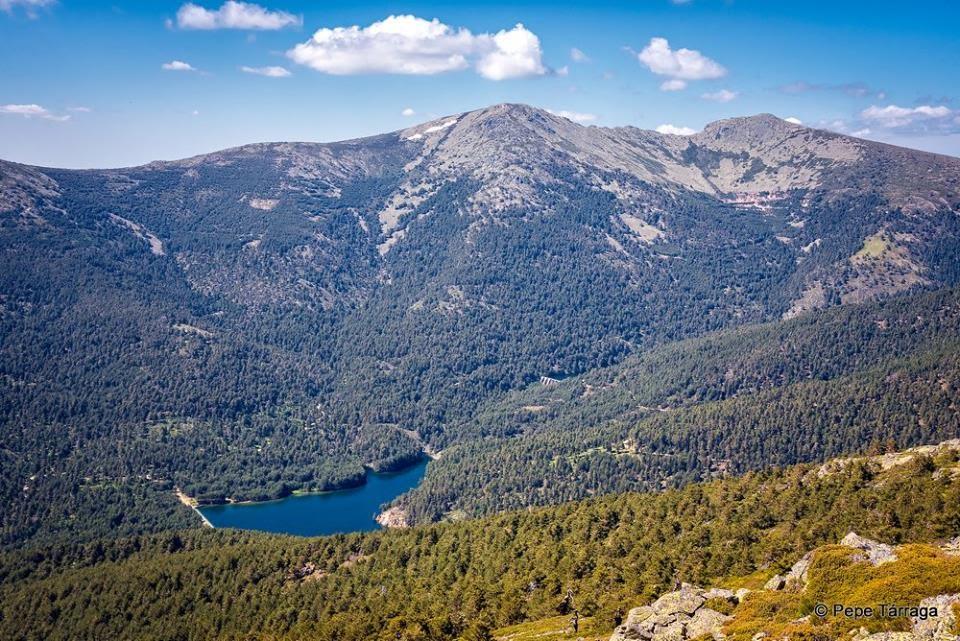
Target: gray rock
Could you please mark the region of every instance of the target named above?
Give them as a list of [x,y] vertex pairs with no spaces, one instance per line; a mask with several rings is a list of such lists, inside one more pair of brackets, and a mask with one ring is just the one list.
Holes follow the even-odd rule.
[[948,554],[954,556],[960,556],[960,536],[957,536],[940,547]]
[[742,588],[735,591],[735,596],[738,602],[742,602],[752,591],[746,588]]
[[728,589],[714,588],[703,593],[702,597],[706,600],[721,598],[735,603],[738,600],[734,591]]
[[784,577],[778,574],[772,577],[768,580],[764,586],[764,590],[781,590],[786,586],[786,581]]
[[925,619],[914,618],[912,630],[914,637],[921,641],[957,641],[958,635],[951,633],[957,621],[952,606],[960,602],[960,593],[949,595],[945,594],[924,599],[920,603],[920,607],[936,608],[938,616]]
[[687,623],[686,628],[686,635],[688,639],[694,639],[703,635],[710,634],[716,641],[725,638],[722,629],[723,625],[732,618],[710,608],[702,607],[697,611]]
[[805,587],[808,581],[808,573],[812,560],[812,553],[808,552],[792,566],[790,570],[785,576],[786,581],[788,585],[793,584],[801,588]]
[[701,590],[690,585],[684,584],[679,591],[668,593],[660,597],[652,606],[657,613],[668,614],[683,613],[691,616],[705,601]]
[[868,561],[875,566],[885,563],[897,560],[897,556],[891,546],[859,536],[854,532],[850,532],[842,539],[841,544],[864,552]]
[[630,610],[625,620],[621,626],[617,628],[609,641],[621,641],[641,639],[650,639],[653,634],[654,625],[651,619],[655,614],[653,610],[650,606],[641,606]]
[[652,641],[685,641],[686,637],[686,627],[684,623],[679,621],[677,621],[667,626],[659,629],[653,634]]
[[869,634],[865,636],[859,636],[854,637],[855,641],[916,641],[916,638],[912,632],[881,632],[879,633]]

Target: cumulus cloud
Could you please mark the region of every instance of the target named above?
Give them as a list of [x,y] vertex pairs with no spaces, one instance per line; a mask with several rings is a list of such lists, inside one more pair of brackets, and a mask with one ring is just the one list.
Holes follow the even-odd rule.
[[27,16],[31,18],[37,17],[36,10],[42,8],[55,4],[56,0],[0,0],[0,10],[11,14],[15,9],[19,8],[23,9]]
[[477,65],[477,70],[483,77],[493,80],[498,80],[544,74],[546,70],[541,61],[542,54],[538,37],[518,23],[514,28],[508,31],[502,30],[493,36],[494,48],[481,57]]
[[598,118],[595,114],[578,112],[563,110],[556,111],[552,110],[548,110],[549,113],[565,118],[580,124],[594,121]]
[[726,103],[735,99],[739,96],[739,92],[731,91],[726,89],[722,89],[715,92],[710,92],[702,94],[701,97],[706,100],[722,103]]
[[911,108],[890,105],[883,107],[873,105],[862,111],[860,115],[863,120],[884,128],[900,128],[924,121],[930,121],[949,118],[953,113],[947,106],[938,106],[922,105]]
[[405,117],[411,117],[415,115],[416,114],[415,110],[409,107],[402,109],[401,115]]
[[51,112],[47,109],[37,104],[8,104],[4,105],[0,105],[0,114],[19,116],[30,119],[35,118],[60,122],[64,122],[70,119],[70,115],[57,115]]
[[176,15],[177,26],[182,29],[205,30],[230,29],[255,30],[277,30],[302,24],[302,18],[285,11],[272,11],[255,4],[229,0],[216,10],[210,10],[193,3],[188,3],[181,6]]
[[671,49],[667,38],[653,37],[645,48],[636,55],[640,62],[655,74],[670,78],[662,84],[661,89],[665,91],[675,91],[685,88],[687,81],[721,78],[727,74],[727,70],[717,62],[705,56],[698,51],[685,48],[675,50]]
[[292,76],[291,72],[285,68],[280,66],[274,66],[256,67],[242,66],[241,69],[244,73],[259,75],[272,78],[282,78]]
[[798,118],[794,116],[793,116],[783,119],[787,122],[797,125],[803,125],[802,121]]
[[430,75],[467,69],[473,66],[480,75],[491,80],[497,80],[547,74],[548,70],[543,63],[539,38],[521,24],[494,34],[474,34],[465,28],[453,28],[436,19],[428,20],[411,15],[388,16],[366,27],[354,26],[319,29],[309,41],[299,44],[287,52],[288,57],[295,62],[332,75],[346,75],[384,73],[389,74]]
[[697,133],[694,129],[682,126],[676,126],[672,124],[661,124],[654,129],[659,133],[664,134],[668,134],[684,136],[688,136]]
[[570,50],[570,59],[574,62],[579,63],[583,63],[590,62],[590,58],[581,50],[575,47]]
[[186,62],[178,60],[174,60],[167,63],[162,64],[161,68],[166,71],[181,71],[194,72],[198,70],[192,66],[192,65]]

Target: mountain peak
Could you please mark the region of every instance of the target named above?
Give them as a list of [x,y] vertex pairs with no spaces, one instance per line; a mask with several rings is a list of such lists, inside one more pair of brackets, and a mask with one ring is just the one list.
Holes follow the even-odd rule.
[[792,134],[803,129],[801,125],[794,124],[769,113],[762,113],[756,115],[723,119],[709,123],[704,128],[695,138],[706,140],[736,139],[743,142],[754,143],[768,140],[773,137],[781,138]]

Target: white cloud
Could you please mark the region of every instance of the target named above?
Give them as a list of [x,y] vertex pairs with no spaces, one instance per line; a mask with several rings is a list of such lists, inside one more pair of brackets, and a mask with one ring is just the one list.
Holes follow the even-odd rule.
[[726,89],[722,89],[715,92],[703,93],[700,98],[711,101],[722,103],[726,103],[735,99],[739,96],[739,92],[731,91]]
[[188,3],[181,6],[176,15],[177,26],[182,29],[208,30],[225,29],[266,30],[277,30],[302,24],[302,18],[284,11],[271,11],[256,4],[229,0],[216,10],[210,10],[193,3]]
[[[538,37],[519,23],[510,31],[502,30],[493,36],[494,48],[483,56],[477,64],[477,70],[480,75],[490,80],[499,80],[544,74],[546,70],[541,60],[542,54]],[[482,41],[482,35],[477,37]]]
[[186,62],[178,60],[174,60],[172,61],[161,65],[161,69],[168,71],[186,71],[193,72],[198,70]]
[[292,76],[291,72],[285,68],[280,66],[276,66],[256,67],[242,66],[240,70],[246,73],[264,76],[274,78],[282,78]]
[[598,118],[595,114],[570,111],[564,110],[555,111],[547,109],[547,111],[552,114],[565,118],[577,123],[585,123],[594,121]]
[[787,122],[797,125],[803,125],[802,121],[798,118],[794,116],[793,116],[783,119]]
[[401,115],[405,117],[411,117],[415,115],[416,114],[415,110],[409,107],[402,109]]
[[69,107],[67,110],[71,112],[78,113],[90,113],[93,111],[91,108],[83,106],[77,106],[75,107]]
[[0,10],[11,14],[16,8],[22,8],[28,17],[32,18],[37,17],[36,10],[42,8],[55,4],[56,0],[0,0]]
[[684,136],[688,136],[697,133],[697,131],[689,127],[677,126],[670,124],[661,124],[654,129],[659,133],[664,134],[668,134]]
[[686,81],[721,78],[726,75],[727,71],[723,66],[702,54],[698,51],[684,48],[672,50],[667,39],[660,37],[653,37],[649,43],[637,56],[638,60],[652,72],[658,75],[666,76],[671,79],[661,84],[661,89],[665,91],[674,91],[686,87]]
[[860,115],[863,120],[874,123],[882,128],[900,128],[922,121],[936,120],[946,118],[954,113],[946,106],[937,106],[923,105],[911,108],[900,107],[896,105],[881,107],[873,105],[863,110]]
[[539,38],[520,24],[509,30],[502,30],[495,34],[474,34],[465,28],[453,28],[434,19],[429,21],[412,15],[390,16],[366,27],[355,26],[319,29],[308,42],[298,44],[286,54],[295,62],[332,75],[346,75],[379,73],[417,75],[428,75],[464,70],[473,65],[481,76],[494,80],[546,74],[548,70],[543,64]]
[[555,74],[560,77],[567,77],[569,74],[569,66],[565,65],[555,70]]
[[47,109],[37,104],[8,104],[4,105],[0,105],[0,114],[13,115],[28,118],[36,118],[60,122],[64,122],[70,119],[70,115],[58,115],[54,114]]
[[579,63],[583,63],[590,62],[590,58],[581,50],[575,47],[570,50],[570,59],[574,62]]
[[851,133],[852,136],[859,137],[863,137],[871,134],[872,133],[871,129],[867,128],[863,128],[855,131]]

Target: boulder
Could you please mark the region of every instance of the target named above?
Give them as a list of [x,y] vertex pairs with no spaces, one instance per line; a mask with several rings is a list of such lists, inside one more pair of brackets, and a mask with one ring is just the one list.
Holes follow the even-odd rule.
[[920,608],[936,608],[937,616],[924,619],[914,618],[912,630],[913,636],[920,641],[956,641],[960,637],[952,632],[957,622],[954,613],[953,606],[960,602],[960,593],[951,595],[945,594],[924,599],[920,603]]
[[764,588],[766,590],[781,590],[786,586],[786,581],[784,577],[778,574],[772,577],[765,583]]
[[897,560],[897,556],[891,546],[859,536],[854,532],[849,532],[841,541],[841,545],[853,548],[862,551],[865,555],[865,559],[875,566],[885,563]]
[[655,613],[650,606],[643,606],[631,609],[622,625],[617,628],[611,637],[609,641],[622,641],[639,639],[648,640],[652,638],[655,627],[653,620]]
[[808,573],[812,560],[812,553],[808,552],[792,566],[785,576],[786,581],[788,585],[792,584],[803,589],[808,581]]
[[658,600],[654,602],[652,606],[655,611],[660,614],[673,614],[680,613],[691,615],[704,603],[703,591],[696,587],[688,584],[683,584],[680,590],[663,595]]
[[738,602],[742,602],[751,592],[751,590],[747,588],[740,588],[735,592],[735,596]]
[[652,637],[651,641],[685,641],[688,637],[686,635],[686,627],[682,621],[675,621],[669,625],[657,630]]
[[617,628],[609,641],[689,641],[695,638],[710,635],[717,641],[724,639],[722,627],[730,617],[704,605],[708,598],[722,598],[730,600],[737,598],[732,591],[718,589],[706,591],[694,585],[683,584],[680,590],[664,594],[651,605],[631,609],[623,624]]
[[722,631],[722,626],[732,618],[710,608],[703,607],[696,612],[687,623],[686,628],[686,638],[693,639],[708,634],[718,641],[725,636]]

